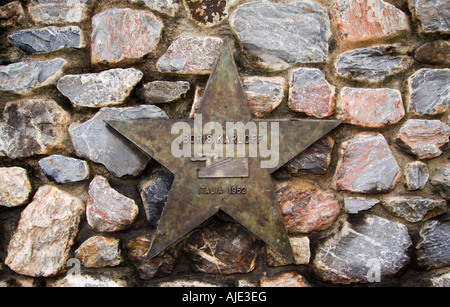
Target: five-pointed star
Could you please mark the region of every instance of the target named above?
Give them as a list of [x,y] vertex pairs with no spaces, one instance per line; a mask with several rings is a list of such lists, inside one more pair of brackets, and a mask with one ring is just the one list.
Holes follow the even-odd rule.
[[[176,135],[172,134],[171,127],[180,120],[155,119],[143,119],[127,121],[109,121],[108,124],[173,173],[175,178],[155,234],[148,257],[151,259],[172,245],[220,210],[225,212],[290,261],[295,262],[289,239],[275,195],[274,186],[269,175],[340,124],[337,120],[264,120],[279,123],[279,158],[277,166],[269,169],[260,167],[260,158],[248,158],[249,177],[201,179],[198,172],[202,162],[194,162],[188,158],[176,158],[171,153],[171,145]],[[199,112],[203,118],[203,122],[218,122],[225,126],[227,121],[248,123],[253,120],[231,51],[228,46],[224,46],[207,84]],[[244,188],[239,193],[229,193],[228,187]],[[200,193],[206,188],[215,191],[219,188],[222,193]],[[189,119],[184,122],[193,123]]]

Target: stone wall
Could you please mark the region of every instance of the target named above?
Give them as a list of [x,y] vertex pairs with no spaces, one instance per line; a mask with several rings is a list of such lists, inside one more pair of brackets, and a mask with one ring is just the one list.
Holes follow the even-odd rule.
[[[46,0],[0,1],[0,108],[4,110],[0,130],[0,286],[120,285],[125,286],[217,285],[222,286],[318,286],[341,285],[450,286],[450,228],[447,202],[449,198],[450,74],[450,2],[442,0],[352,0],[282,1],[220,0]],[[177,244],[149,262],[145,257],[173,180],[172,174],[106,127],[105,119],[167,118],[184,119],[193,114],[223,41],[231,43],[252,113],[259,118],[294,118],[341,119],[343,124],[272,175],[278,201],[297,261],[289,263],[225,214],[217,214]],[[291,131],[301,137],[302,131]]]

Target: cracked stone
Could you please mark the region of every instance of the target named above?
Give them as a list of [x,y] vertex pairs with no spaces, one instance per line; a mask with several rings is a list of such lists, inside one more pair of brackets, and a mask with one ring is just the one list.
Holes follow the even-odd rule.
[[88,17],[88,11],[93,1],[91,0],[31,0],[28,6],[28,10],[32,18],[35,23],[53,24],[62,23],[78,23],[84,20]]
[[27,172],[25,169],[18,167],[2,167],[0,170],[0,206],[9,207],[17,207],[26,204],[29,198],[32,188],[31,184],[29,180]]
[[255,262],[260,250],[261,241],[247,231],[241,226],[237,224],[221,224],[213,227],[206,227],[196,231],[187,239],[185,247],[185,254],[188,260],[189,266],[195,271],[210,274],[225,274],[250,273],[255,267]]
[[288,232],[293,234],[304,233],[309,233],[313,231],[320,231],[328,228],[332,225],[340,211],[341,206],[334,195],[320,190],[315,186],[298,179],[276,184],[276,190],[277,200],[281,210],[285,226]]
[[165,276],[172,273],[177,255],[177,251],[175,247],[171,247],[150,260],[147,257],[154,237],[148,235],[144,235],[130,241],[127,245],[128,255],[133,265],[138,272],[140,278],[146,280],[156,277]]
[[117,135],[105,122],[105,120],[125,120],[151,118],[168,118],[165,112],[155,106],[149,105],[138,106],[125,108],[102,108],[93,118],[82,124],[76,123],[71,124],[69,128],[69,133],[78,156],[88,159],[94,162],[103,164],[114,176],[119,177],[127,175],[137,176],[142,172],[150,159],[138,149],[123,138]]
[[450,265],[450,247],[448,243],[450,239],[450,224],[434,220],[425,222],[421,228],[419,233],[420,237],[420,240],[416,247],[417,253],[417,259],[420,266],[430,270],[438,268],[445,267]]
[[295,112],[303,112],[307,115],[319,118],[324,118],[332,115],[335,107],[335,87],[328,83],[323,72],[321,70],[314,68],[298,68],[291,71],[288,107]]
[[108,238],[101,236],[94,236],[83,242],[81,246],[76,250],[74,254],[76,259],[80,260],[81,264],[87,268],[96,268],[113,267],[118,265],[123,261],[119,244],[120,244],[120,240],[115,238]]
[[55,101],[48,99],[31,99],[11,102],[8,102],[5,107],[3,120],[0,124],[0,153],[13,159],[30,157],[36,155],[43,154],[47,154],[54,150],[62,147],[63,143],[67,136],[67,128],[71,120],[70,115],[59,106]]
[[409,7],[413,17],[415,19],[419,22],[419,30],[424,33],[450,33],[450,26],[449,22],[450,18],[450,3],[446,0],[408,0]]
[[335,67],[337,74],[341,77],[363,82],[377,83],[382,81],[389,77],[399,73],[403,71],[409,67],[411,63],[411,59],[409,57],[399,54],[394,46],[383,45],[365,48],[361,48],[346,52],[340,55],[336,60]]
[[317,276],[325,281],[342,284],[357,283],[365,283],[379,281],[383,281],[392,277],[405,267],[410,261],[408,250],[412,244],[406,225],[372,215],[350,215],[342,224],[338,232],[318,245],[316,255],[313,261],[313,269]]
[[230,17],[230,24],[244,49],[258,58],[260,65],[275,70],[281,70],[299,63],[322,63],[327,61],[328,55],[328,41],[331,35],[329,18],[327,13],[319,4],[310,2],[274,3],[267,1],[258,1],[239,5]]
[[285,165],[285,169],[293,176],[300,176],[302,169],[306,171],[313,174],[325,174],[330,164],[332,151],[335,143],[333,139],[329,136],[321,139],[312,145],[304,151],[295,157],[289,162]]
[[134,87],[138,84],[144,75],[141,71],[133,68],[123,69],[118,68],[96,73],[77,75],[66,75],[59,79],[57,86],[58,90],[71,101],[74,106],[94,108],[97,108],[122,104],[130,94]]
[[169,194],[174,178],[173,174],[166,170],[159,169],[153,171],[148,175],[143,178],[139,185],[139,190],[140,194],[144,207],[147,219],[152,226],[157,226],[166,202],[168,198]]
[[387,198],[382,202],[385,208],[391,213],[396,216],[403,218],[408,221],[414,223],[426,220],[439,215],[443,214],[447,212],[447,205],[445,200],[441,199],[433,199],[421,197],[411,196],[401,196],[397,197],[391,197]]
[[386,40],[397,36],[409,30],[408,19],[405,13],[391,4],[381,0],[337,0],[332,7],[331,12],[332,20],[339,33],[339,39],[345,44],[357,43],[365,41]]
[[93,64],[102,63],[117,63],[127,59],[137,59],[155,51],[159,42],[163,26],[162,21],[151,12],[142,10],[122,9],[117,8],[103,12],[94,16],[92,20],[91,53],[91,61]]
[[378,133],[361,133],[343,142],[340,149],[340,157],[335,176],[335,181],[337,190],[343,190],[371,194],[380,193],[390,192],[401,179],[401,170],[384,136]]
[[85,180],[89,178],[89,167],[86,161],[81,160],[63,156],[59,155],[54,155],[41,159],[38,163],[47,178],[60,184],[72,182],[77,182]]
[[96,176],[91,182],[89,186],[89,193],[90,197],[86,206],[86,214],[89,225],[97,232],[113,232],[128,229],[137,217],[139,210],[133,199],[131,199],[119,193],[111,187],[107,179],[101,176]]
[[81,30],[78,26],[56,27],[51,26],[46,28],[21,30],[8,36],[9,40],[23,51],[29,54],[35,54],[51,52],[67,48],[84,48],[85,44],[83,40],[83,34]]
[[185,96],[185,94],[189,91],[190,87],[189,82],[185,81],[152,81],[154,82],[145,83],[142,88],[137,91],[137,95],[145,102],[151,104],[166,103],[170,103],[175,101]]
[[392,89],[386,88],[373,89],[369,88],[357,88],[343,87],[339,95],[337,105],[338,115],[343,122],[355,125],[372,128],[381,128],[391,124],[397,123],[405,116],[405,112],[400,91]]
[[221,46],[223,42],[221,38],[217,37],[194,37],[184,36],[177,39],[170,45],[168,49],[161,57],[156,64],[158,71],[162,72],[182,74],[210,74],[215,63],[219,55]]
[[435,190],[440,194],[440,196],[448,200],[450,199],[450,161],[447,159],[439,163],[431,176],[430,182]]
[[448,112],[450,109],[450,94],[447,86],[450,84],[450,69],[424,69],[419,70],[408,79],[408,85],[409,93],[407,101],[409,111],[416,114],[423,115],[433,115]]
[[64,269],[70,256],[70,251],[78,231],[78,227],[81,219],[85,211],[85,205],[81,200],[73,196],[54,187],[48,185],[39,188],[34,197],[32,202],[22,211],[20,220],[17,229],[11,239],[8,249],[8,255],[4,263],[18,274],[35,277],[48,277],[55,276]]
[[406,183],[408,190],[422,190],[425,186],[428,181],[429,176],[428,169],[427,165],[420,161],[415,161],[417,162],[408,163],[405,168],[405,175]]
[[32,90],[46,86],[55,84],[58,79],[63,73],[63,67],[67,64],[66,60],[59,58],[46,61],[33,61],[19,62],[0,67],[0,91],[7,91],[24,95],[30,94]]
[[410,119],[401,128],[396,138],[397,143],[401,149],[408,153],[415,155],[420,159],[429,159],[437,157],[442,154],[442,147],[449,142],[450,134],[450,127],[439,120]]

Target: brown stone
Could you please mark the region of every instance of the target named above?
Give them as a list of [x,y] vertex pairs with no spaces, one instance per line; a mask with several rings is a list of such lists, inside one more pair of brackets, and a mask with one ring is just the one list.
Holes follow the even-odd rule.
[[288,272],[274,277],[266,277],[261,278],[260,282],[260,286],[263,287],[309,287],[309,286],[304,277],[297,273],[293,272]]
[[345,44],[366,41],[383,40],[397,36],[409,29],[407,16],[393,5],[381,0],[360,0],[356,1],[350,0],[336,0],[331,10],[332,20],[338,31],[340,40]]
[[0,6],[0,27],[9,27],[14,26],[24,18],[24,12],[21,4],[19,1],[15,1],[6,4],[2,6]]
[[89,193],[90,197],[87,203],[86,212],[88,223],[95,230],[99,232],[112,232],[122,230],[129,228],[134,221],[138,214],[139,209],[133,200],[119,193],[110,186],[106,178],[97,175],[91,182],[89,186]]
[[172,247],[161,253],[157,256],[149,260],[148,255],[153,240],[152,236],[145,235],[130,241],[127,245],[128,255],[130,260],[137,270],[140,278],[145,280],[154,278],[156,276],[164,276],[169,274],[172,272],[175,262],[177,254],[176,249]]
[[383,135],[376,133],[361,133],[343,142],[340,149],[340,157],[335,176],[336,189],[341,190],[373,194],[378,193],[385,193],[392,190],[401,178],[401,171],[394,156],[393,155],[386,140]]
[[292,71],[290,80],[289,97],[288,105],[290,109],[296,112],[302,112],[309,116],[313,116],[319,118],[324,118],[332,115],[334,110],[335,102],[335,87],[328,83],[323,72],[321,70],[314,68],[299,68]]
[[315,174],[325,174],[330,164],[331,160],[331,154],[335,143],[333,139],[329,136],[328,136],[321,139],[312,145],[304,151],[298,155],[285,165],[286,170],[291,174],[295,176],[300,175],[302,170]]
[[[309,264],[310,259],[311,255],[310,248],[310,241],[308,237],[304,236],[305,237],[292,237],[289,239],[294,255],[296,265]],[[272,267],[283,266],[291,264],[291,262],[285,258],[281,256],[278,252],[274,251],[270,246],[266,245],[267,264]]]
[[401,128],[396,138],[397,143],[401,149],[411,154],[415,155],[420,159],[429,159],[440,156],[442,153],[441,147],[442,147],[449,142],[450,134],[450,127],[439,120],[410,119]]
[[85,241],[75,252],[75,256],[81,263],[84,267],[91,268],[101,268],[120,265],[119,264],[123,261],[119,245],[121,240],[114,238],[108,238],[101,236],[94,236]]
[[399,122],[404,117],[405,112],[400,91],[387,88],[374,89],[362,88],[354,88],[344,87],[341,91],[339,95],[337,106],[340,118],[343,122],[355,125],[372,128],[381,128],[387,125]]
[[81,200],[52,186],[47,185],[40,188],[36,193],[31,203],[23,210],[19,224],[10,242],[8,249],[8,255],[5,262],[12,270],[19,274],[35,277],[48,277],[56,275],[65,268],[66,263],[70,256],[70,251],[78,231],[78,227],[85,210],[85,206]]
[[445,65],[448,66],[450,65],[450,42],[443,40],[438,40],[426,43],[418,48],[415,54],[415,58],[417,61],[429,64]]
[[249,273],[255,268],[255,262],[260,250],[260,240],[238,224],[220,224],[218,225],[206,227],[196,231],[190,236],[186,243],[185,252],[189,264],[193,271],[211,274],[226,274]]
[[162,21],[152,13],[148,11],[133,10],[127,9],[113,9],[106,11],[94,16],[92,22],[91,62],[94,64],[104,62],[113,63],[117,63],[127,59],[133,59],[140,58],[156,50],[163,27]]
[[334,195],[320,190],[316,186],[298,179],[276,184],[278,201],[283,217],[286,228],[289,233],[309,233],[313,231],[318,231],[326,229],[331,226],[339,213],[341,207],[338,201]]
[[183,0],[184,5],[189,14],[190,18],[194,21],[199,25],[208,27],[217,25],[223,21],[228,15],[228,10],[230,6],[234,4],[237,0]]

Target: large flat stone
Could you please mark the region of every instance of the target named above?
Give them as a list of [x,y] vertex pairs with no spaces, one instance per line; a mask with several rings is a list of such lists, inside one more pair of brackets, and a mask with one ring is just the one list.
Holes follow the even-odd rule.
[[70,115],[59,106],[55,101],[48,99],[31,99],[19,101],[8,102],[5,107],[3,120],[0,124],[0,155],[4,155],[14,159],[19,158],[24,158],[41,154],[47,154],[54,150],[62,147],[63,143],[67,136],[67,128],[70,122]]
[[55,276],[64,269],[70,256],[70,251],[78,231],[78,227],[81,219],[85,211],[85,206],[81,200],[52,186],[42,186],[36,193],[31,203],[22,212],[18,227],[11,239],[8,249],[8,255],[5,260],[5,264],[18,274],[36,277],[46,277]]
[[419,30],[424,33],[450,33],[450,26],[449,22],[450,18],[450,3],[446,0],[408,0],[409,7],[412,14],[413,18],[417,20],[419,24]]
[[383,135],[376,133],[361,133],[343,142],[340,149],[340,157],[335,176],[336,189],[371,194],[380,193],[385,193],[392,190],[401,178],[401,171],[394,156],[391,151],[387,142]]
[[230,17],[230,23],[244,49],[258,58],[260,64],[271,69],[283,69],[299,63],[322,63],[327,61],[328,55],[328,41],[331,35],[328,13],[319,4],[311,2],[276,3],[265,1],[257,1],[239,5]]
[[182,74],[210,74],[215,63],[219,55],[221,46],[223,42],[221,38],[217,37],[205,37],[183,36],[174,41],[169,47],[167,51],[163,54],[156,64],[158,71],[162,72]]
[[7,91],[25,95],[30,93],[34,89],[54,84],[63,73],[63,68],[67,62],[61,58],[56,58],[56,59],[45,61],[30,61],[14,63],[4,66],[0,66],[0,91]]
[[143,73],[139,70],[133,68],[123,69],[118,68],[96,73],[77,75],[66,75],[59,79],[57,86],[58,90],[65,96],[68,97],[74,106],[97,108],[122,104],[130,94],[132,90],[143,77]]
[[91,0],[31,0],[28,5],[28,11],[34,22],[39,23],[49,24],[72,23],[78,23],[84,20],[88,17],[88,11],[93,1]]
[[448,88],[450,81],[450,69],[428,69],[424,68],[419,70],[408,79],[408,87],[409,93],[407,101],[409,111],[416,114],[423,115],[434,115],[450,111],[450,94]]
[[386,209],[394,215],[403,218],[408,221],[413,223],[423,221],[439,215],[443,214],[447,212],[447,205],[445,200],[441,199],[435,199],[427,198],[419,196],[396,196],[387,198],[382,202]]
[[117,63],[127,59],[137,59],[155,51],[160,39],[161,33],[163,28],[163,24],[161,20],[149,11],[116,8],[105,11],[94,16],[92,20],[91,51],[91,61],[93,64],[100,63]]
[[391,4],[381,0],[336,0],[333,5],[331,11],[332,20],[338,32],[340,41],[344,44],[349,44],[367,41],[384,40],[396,37],[409,30],[409,25],[407,15]]
[[434,220],[425,222],[421,228],[419,233],[420,237],[420,240],[416,246],[417,252],[417,259],[420,266],[428,269],[432,269],[449,266],[450,264],[450,247],[448,243],[450,239],[450,224]]
[[345,220],[337,233],[319,244],[313,263],[313,269],[317,276],[326,281],[342,284],[357,283],[381,282],[391,278],[406,266],[410,260],[408,249],[412,244],[407,227],[402,224],[393,222],[383,218],[372,215],[350,216]]
[[142,172],[150,159],[147,155],[144,154],[127,140],[116,133],[105,123],[105,120],[125,120],[151,118],[167,118],[167,115],[162,110],[155,106],[149,105],[138,106],[125,108],[103,108],[91,119],[83,123],[72,123],[69,128],[69,133],[78,156],[103,164],[111,173],[117,177],[121,177],[127,175],[132,175],[136,176]]
[[83,48],[85,45],[82,31],[78,26],[58,27],[52,26],[38,29],[29,29],[21,30],[12,34],[8,37],[12,43],[28,54],[34,54],[45,53],[68,48]]

